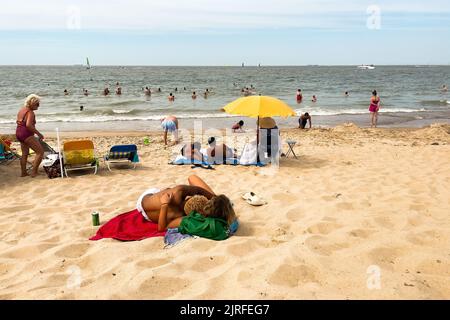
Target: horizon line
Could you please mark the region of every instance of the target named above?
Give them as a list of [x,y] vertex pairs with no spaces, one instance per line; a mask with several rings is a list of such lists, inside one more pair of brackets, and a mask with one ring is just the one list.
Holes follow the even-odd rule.
[[[311,67],[309,66],[328,67],[340,66],[344,67],[346,66],[350,67],[352,66],[371,65],[380,67],[387,66],[450,66],[450,62],[447,64],[432,64],[428,63],[424,64],[423,63],[407,64],[340,64],[303,64],[281,65],[267,64],[269,65],[257,65],[253,64],[244,66],[236,64],[237,65],[167,65],[163,64],[159,65],[140,65],[118,64],[99,64],[91,65],[91,68],[98,67],[231,67],[248,68],[252,67],[256,68],[265,67]],[[86,65],[82,64],[0,64],[0,67],[86,67]]]

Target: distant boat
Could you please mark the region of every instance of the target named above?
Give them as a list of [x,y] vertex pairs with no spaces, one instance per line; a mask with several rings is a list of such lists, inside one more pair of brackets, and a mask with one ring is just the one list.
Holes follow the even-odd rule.
[[86,69],[89,70],[91,69],[91,64],[90,66],[89,58],[86,58],[87,65]]
[[376,68],[375,67],[374,65],[362,65],[358,66],[358,69],[368,70],[372,70]]

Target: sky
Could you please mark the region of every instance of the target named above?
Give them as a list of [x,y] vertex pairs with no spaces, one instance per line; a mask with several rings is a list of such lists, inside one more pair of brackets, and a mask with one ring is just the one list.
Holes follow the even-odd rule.
[[204,65],[237,66],[243,63],[247,65],[344,65],[372,64],[381,65],[404,64],[450,64],[450,0],[370,0],[245,0],[70,0],[0,0],[0,65],[61,65],[84,64],[87,56],[93,65]]

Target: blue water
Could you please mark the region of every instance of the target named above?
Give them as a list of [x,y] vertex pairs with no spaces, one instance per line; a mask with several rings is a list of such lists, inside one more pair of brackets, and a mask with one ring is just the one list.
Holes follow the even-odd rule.
[[[168,114],[173,114],[182,119],[230,117],[220,111],[221,107],[241,96],[242,87],[254,87],[254,94],[271,95],[283,100],[299,113],[307,111],[319,116],[366,114],[372,90],[378,91],[382,101],[382,112],[391,113],[397,116],[412,114],[421,119],[420,114],[445,114],[450,110],[449,93],[441,93],[442,84],[450,84],[450,66],[377,66],[375,70],[360,70],[353,66],[339,67],[317,66],[291,67],[116,67],[94,67],[89,70],[82,66],[2,66],[0,70],[0,90],[2,97],[0,104],[0,125],[4,128],[14,126],[17,111],[28,94],[35,93],[43,97],[41,107],[37,113],[38,122],[52,124],[64,122],[84,123],[85,128],[98,123],[108,123],[112,130],[116,121],[157,120]],[[161,87],[162,93],[155,93],[148,99],[141,89],[147,86],[154,91]],[[296,104],[295,95],[298,88],[303,90],[304,103]],[[114,94],[117,81],[122,88],[122,96]],[[104,97],[101,93],[107,85],[112,95]],[[171,91],[176,97],[175,102],[169,103],[167,97]],[[207,87],[212,92],[206,100],[202,95]],[[192,90],[199,94],[196,100],[191,99]],[[87,98],[83,94],[83,88],[87,88],[90,94]],[[319,98],[315,104],[311,102],[312,94]],[[343,96],[345,91],[349,91],[350,97]],[[65,88],[69,91],[69,96],[64,95]],[[80,105],[84,105],[84,111],[80,112]]]

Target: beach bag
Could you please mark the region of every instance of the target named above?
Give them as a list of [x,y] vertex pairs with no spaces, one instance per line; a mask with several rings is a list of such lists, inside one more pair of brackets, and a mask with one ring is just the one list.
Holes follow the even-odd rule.
[[225,220],[218,218],[206,217],[196,212],[191,212],[187,217],[183,217],[178,230],[181,234],[187,234],[197,236],[214,240],[226,240],[229,236],[228,224]]
[[49,179],[60,178],[61,176],[61,169],[60,162],[58,154],[54,155],[49,155],[54,157],[44,159],[43,162],[43,167]]

